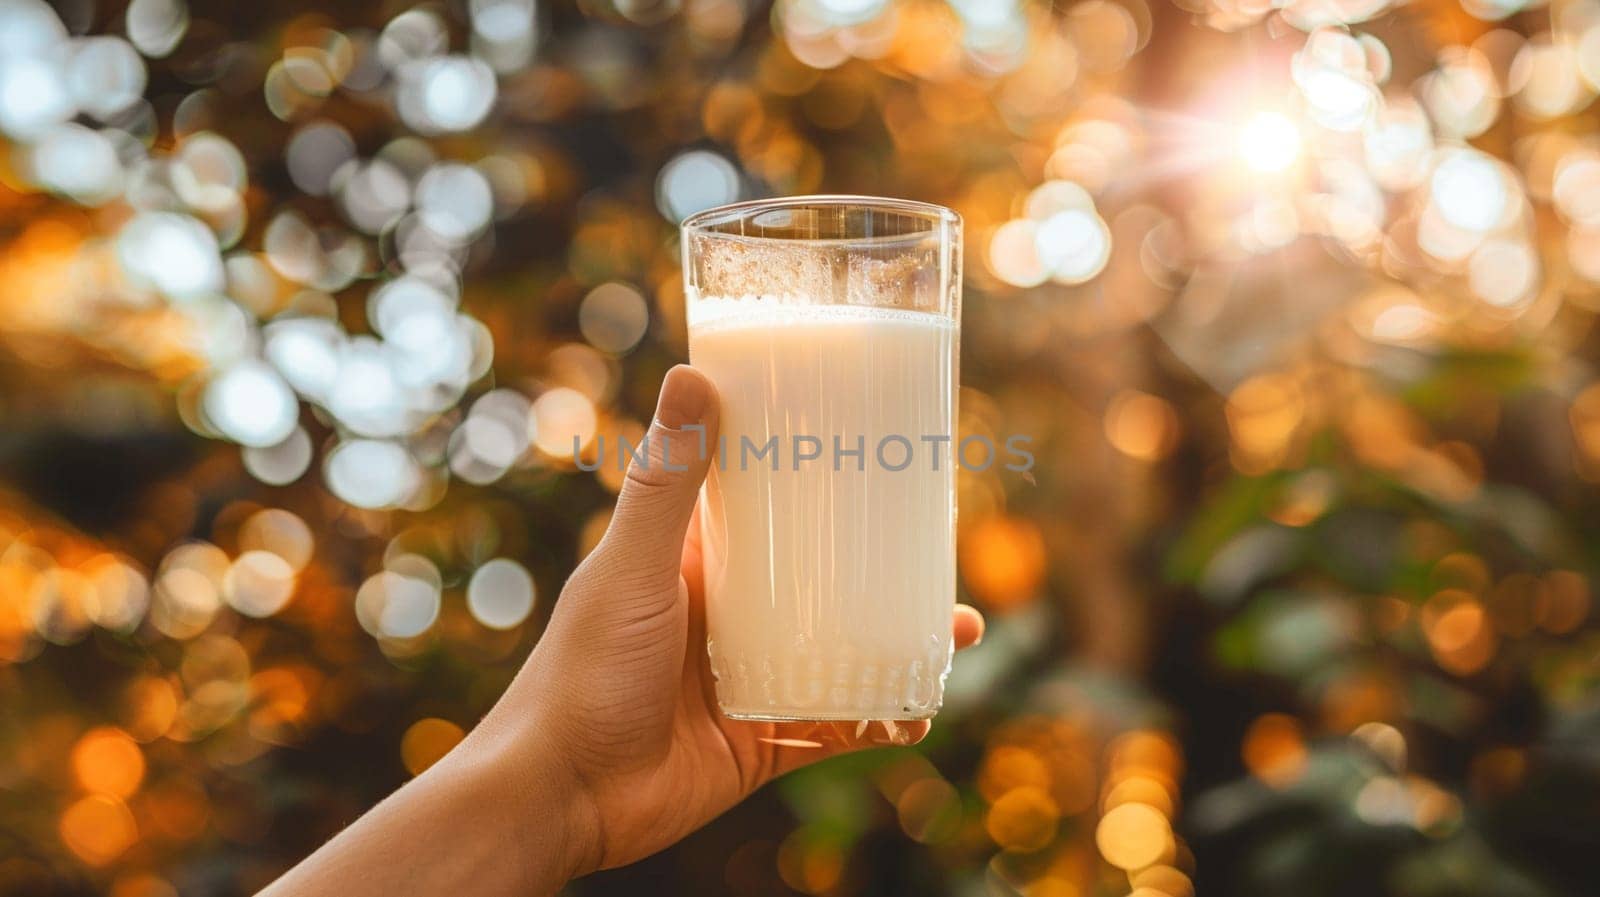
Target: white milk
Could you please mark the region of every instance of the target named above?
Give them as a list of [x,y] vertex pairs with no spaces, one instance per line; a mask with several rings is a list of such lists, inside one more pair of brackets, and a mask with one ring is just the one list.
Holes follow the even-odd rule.
[[[707,480],[702,509],[710,654],[720,705],[729,716],[770,719],[890,720],[927,718],[938,709],[951,655],[951,617],[954,598],[955,458],[950,442],[928,442],[921,437],[954,434],[957,325],[935,314],[854,306],[815,306],[754,300],[701,300],[690,303],[690,362],[712,379],[720,394],[724,456]],[[793,445],[795,435],[821,439],[820,458],[796,461],[815,444]],[[779,469],[755,454],[776,435]],[[840,453],[835,471],[834,437],[847,452],[864,442],[864,459]]]

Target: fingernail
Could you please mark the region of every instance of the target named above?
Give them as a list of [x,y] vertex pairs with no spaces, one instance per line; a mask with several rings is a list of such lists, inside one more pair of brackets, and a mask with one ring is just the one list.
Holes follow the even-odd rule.
[[711,392],[710,384],[700,372],[689,366],[680,364],[673,367],[664,379],[655,416],[656,421],[662,426],[669,429],[680,429],[686,425],[701,423],[709,403]]

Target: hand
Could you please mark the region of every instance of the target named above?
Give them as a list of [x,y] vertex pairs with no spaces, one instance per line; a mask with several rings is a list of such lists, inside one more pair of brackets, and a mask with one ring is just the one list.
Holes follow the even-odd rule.
[[[654,853],[695,830],[777,775],[830,756],[868,746],[918,742],[930,723],[762,723],[728,720],[718,709],[707,654],[698,525],[692,525],[698,491],[709,465],[699,447],[716,443],[718,412],[715,390],[702,373],[679,365],[666,376],[650,433],[652,464],[631,466],[606,535],[564,587],[550,625],[520,674],[480,729],[503,733],[513,755],[524,754],[526,765],[566,777],[558,792],[572,795],[567,875],[622,865]],[[980,640],[984,621],[973,608],[958,605],[953,620],[955,646],[961,649]],[[668,442],[673,463],[689,469],[676,473],[659,463]],[[704,435],[682,427],[697,422],[707,427]]]
[[[709,459],[698,458],[700,444],[716,444],[716,392],[702,374],[680,365],[666,377],[650,436],[652,464],[630,469],[608,532],[564,588],[549,627],[507,692],[462,744],[265,889],[261,897],[372,897],[395,894],[469,894],[484,897],[553,893],[574,876],[642,859],[696,829],[773,777],[816,760],[869,745],[916,742],[928,732],[928,722],[888,725],[755,723],[728,720],[718,710],[707,658],[698,528],[690,523]],[[984,621],[973,609],[956,606],[953,643],[964,648],[980,639]],[[672,471],[659,462],[669,441],[671,458],[688,469]],[[706,426],[705,440],[682,427],[698,422]]]

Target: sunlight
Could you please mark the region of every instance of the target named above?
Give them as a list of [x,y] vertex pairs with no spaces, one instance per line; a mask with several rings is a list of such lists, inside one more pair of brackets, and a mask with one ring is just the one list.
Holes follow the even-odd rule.
[[1289,168],[1301,153],[1301,135],[1294,123],[1284,115],[1274,112],[1260,112],[1253,116],[1243,127],[1238,136],[1237,149],[1241,158],[1251,170],[1263,173],[1277,173]]

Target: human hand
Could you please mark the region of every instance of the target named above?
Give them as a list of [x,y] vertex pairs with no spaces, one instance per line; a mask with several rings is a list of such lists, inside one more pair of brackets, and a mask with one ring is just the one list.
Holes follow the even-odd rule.
[[[566,584],[546,633],[505,694],[462,744],[266,888],[262,897],[370,897],[399,893],[501,895],[551,894],[575,876],[631,862],[676,842],[778,774],[823,758],[866,746],[919,741],[929,724],[761,723],[728,720],[718,710],[707,656],[698,528],[691,525],[699,487],[710,464],[698,447],[716,441],[716,392],[702,374],[681,365],[667,374],[650,436],[652,464],[630,469],[607,534]],[[983,620],[973,609],[957,605],[952,625],[957,648],[973,645],[982,636]],[[660,462],[663,454],[692,461],[673,471]],[[703,422],[705,440],[684,426]]]
[[[704,594],[698,528],[692,523],[699,488],[710,463],[699,448],[716,440],[718,415],[716,391],[702,373],[679,365],[666,376],[650,434],[652,464],[631,466],[605,537],[566,583],[547,631],[516,679],[471,740],[497,744],[512,768],[539,770],[539,793],[567,795],[565,874],[571,876],[625,864],[654,853],[695,830],[774,777],[829,756],[869,746],[914,743],[926,735],[930,723],[765,723],[730,720],[719,711],[705,646]],[[956,648],[968,647],[982,638],[983,619],[973,608],[957,605],[952,623]],[[687,470],[673,471],[660,462],[663,449]],[[529,825],[549,825],[546,806]],[[705,435],[683,427],[703,423]]]

